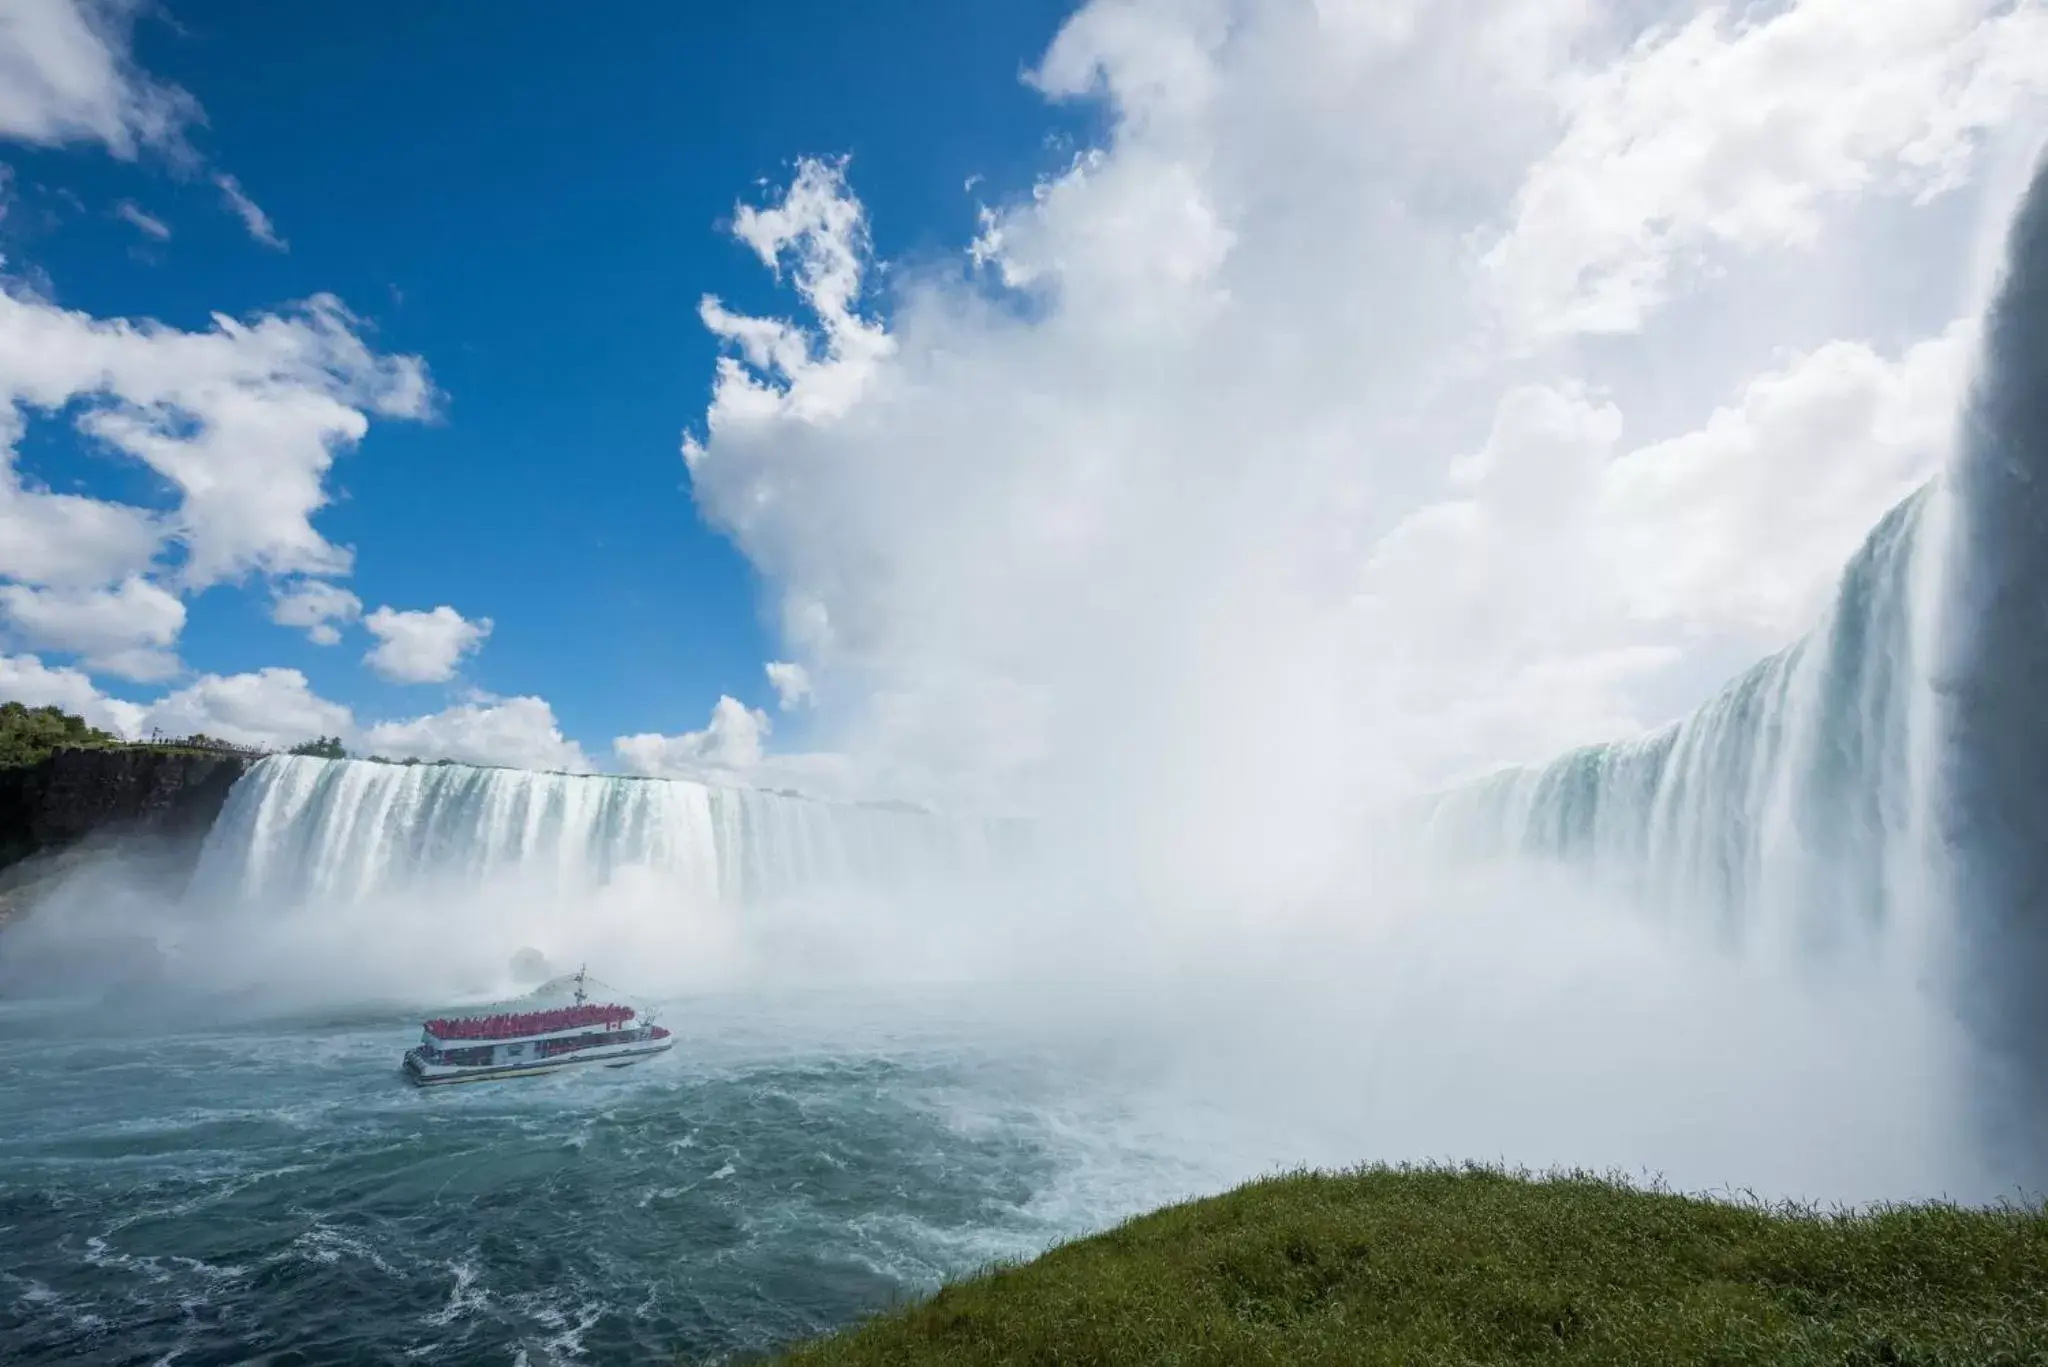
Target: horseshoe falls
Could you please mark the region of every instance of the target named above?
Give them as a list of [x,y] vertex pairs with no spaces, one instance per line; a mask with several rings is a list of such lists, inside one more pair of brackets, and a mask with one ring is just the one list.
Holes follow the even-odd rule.
[[2008,237],[2007,256],[1947,469],[1882,520],[1844,570],[1827,613],[1801,641],[1749,669],[1689,716],[1642,737],[1578,749],[1542,765],[1507,770],[1438,796],[1428,810],[1433,849],[1456,860],[1560,866],[1644,909],[1701,926],[1741,953],[1777,953],[1818,973],[1850,956],[1932,990],[1980,1048],[1989,1081],[1979,1088],[1980,1128],[2037,1186],[2048,1167],[2048,857],[2048,171],[2038,171]]
[[681,906],[754,906],[820,889],[913,883],[921,877],[966,869],[987,852],[980,829],[905,810],[816,801],[786,794],[673,780],[545,773],[454,765],[411,765],[275,756],[262,760],[235,786],[202,851],[193,886],[204,899],[281,905],[358,903],[437,879],[481,883],[512,876],[530,889],[566,896],[591,893],[633,876],[651,878]]
[[1734,945],[1779,942],[1814,949],[1918,925],[1934,892],[1929,871],[1942,854],[1928,827],[1930,763],[1925,751],[1932,698],[1927,667],[1931,643],[1923,578],[1939,549],[1940,491],[1929,487],[1894,509],[1875,529],[1845,571],[1824,622],[1798,643],[1752,667],[1695,712],[1646,736],[1573,751],[1545,765],[1504,771],[1442,796],[1430,815],[1438,845],[1452,852],[1559,861],[1579,868],[1636,904],[1686,909]]
[[179,905],[122,916],[118,906],[81,906],[50,922],[145,939],[151,982],[220,990],[256,983],[273,999],[482,999],[520,987],[511,962],[536,952],[559,970],[587,960],[600,976],[645,992],[713,990],[766,981],[793,985],[810,973],[854,981],[871,972],[931,973],[976,951],[981,917],[939,914],[964,886],[987,887],[1015,849],[1009,826],[878,804],[831,803],[789,794],[677,780],[272,755],[239,779],[206,837]]

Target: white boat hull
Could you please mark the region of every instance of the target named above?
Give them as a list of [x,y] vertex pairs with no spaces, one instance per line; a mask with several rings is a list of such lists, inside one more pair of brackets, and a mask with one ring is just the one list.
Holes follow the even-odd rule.
[[598,1045],[543,1059],[511,1060],[501,1063],[468,1065],[438,1064],[425,1061],[418,1050],[409,1051],[404,1058],[403,1071],[408,1079],[420,1087],[530,1076],[590,1065],[625,1067],[666,1051],[675,1043],[671,1034],[659,1038],[615,1045]]

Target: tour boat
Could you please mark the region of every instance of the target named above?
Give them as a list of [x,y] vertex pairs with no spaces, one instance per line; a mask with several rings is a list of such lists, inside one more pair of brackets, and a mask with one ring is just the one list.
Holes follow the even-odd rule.
[[573,1002],[568,1006],[497,1014],[437,1018],[424,1021],[422,1044],[406,1052],[402,1066],[408,1079],[421,1086],[533,1075],[596,1062],[619,1068],[672,1048],[671,1032],[641,1017],[629,1006],[589,1001],[584,971],[568,980],[575,984]]

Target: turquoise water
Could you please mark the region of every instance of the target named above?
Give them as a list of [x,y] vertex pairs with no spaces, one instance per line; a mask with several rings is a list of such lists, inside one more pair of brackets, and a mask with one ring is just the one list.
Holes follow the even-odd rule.
[[985,1027],[969,1002],[815,997],[669,1002],[662,1013],[681,1041],[669,1055],[633,1067],[422,1091],[401,1082],[396,1064],[429,1007],[286,1019],[198,1012],[114,1025],[105,1006],[18,1004],[0,1007],[0,1357],[10,1363],[646,1362],[740,1358],[839,1325],[995,1259],[1030,1255],[1055,1240],[1213,1183],[1220,1174],[1165,1156],[1179,1127],[1140,1115],[1125,1079],[1075,1060],[1070,1043]]

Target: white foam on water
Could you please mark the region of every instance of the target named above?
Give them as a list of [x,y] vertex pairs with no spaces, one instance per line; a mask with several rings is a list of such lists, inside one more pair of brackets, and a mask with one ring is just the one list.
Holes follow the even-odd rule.
[[424,1317],[423,1322],[432,1327],[447,1327],[475,1315],[487,1307],[491,1300],[489,1293],[480,1283],[479,1253],[472,1251],[469,1255],[449,1262],[444,1265],[452,1280],[447,1302],[442,1309]]

